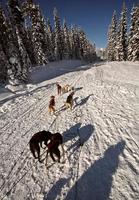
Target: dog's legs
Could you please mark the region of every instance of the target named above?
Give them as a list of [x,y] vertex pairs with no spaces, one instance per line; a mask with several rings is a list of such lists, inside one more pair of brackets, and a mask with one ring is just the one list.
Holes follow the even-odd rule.
[[54,114],[55,112],[56,111],[54,107],[53,106],[52,110]]
[[60,152],[58,148],[56,148],[53,152],[57,157],[58,159],[59,164],[60,162]]
[[53,161],[55,162],[55,159],[53,155],[54,152],[50,150],[50,155]]
[[51,109],[49,107],[48,111],[50,115],[51,113]]
[[55,111],[56,111],[54,107],[50,107],[52,108],[49,108],[49,113],[50,115],[55,113]]
[[37,159],[37,156],[35,154],[35,150],[33,148],[31,151],[35,159]]
[[73,99],[70,105],[70,109],[72,110],[73,106]]
[[37,144],[36,149],[38,156],[38,161],[41,162],[40,157],[40,149],[39,144]]
[[65,103],[66,108],[68,109],[69,107],[69,103]]
[[46,163],[45,164],[47,169],[47,166],[48,154],[49,153],[47,149],[46,158]]
[[36,144],[32,143],[30,143],[30,150],[34,158],[37,159],[37,157],[35,153],[36,148]]

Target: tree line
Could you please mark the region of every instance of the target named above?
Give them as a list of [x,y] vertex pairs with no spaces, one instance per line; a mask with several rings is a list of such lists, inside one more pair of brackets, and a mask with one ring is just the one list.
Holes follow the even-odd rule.
[[127,61],[125,60],[132,61],[139,61],[139,5],[133,5],[133,7],[131,13],[130,25],[129,32],[127,26],[128,26],[127,19],[127,9],[125,3],[123,3],[123,5],[120,18],[118,24],[117,22],[116,11],[114,11],[111,22],[108,29],[108,36],[107,55],[107,59],[110,61]]
[[21,83],[28,81],[29,69],[38,65],[45,65],[49,62],[56,61],[64,59],[77,59],[86,60],[87,62],[91,62],[96,59],[95,45],[90,43],[84,31],[76,25],[70,26],[67,25],[66,20],[63,20],[63,24],[61,26],[61,21],[56,8],[55,7],[53,12],[54,20],[54,26],[51,25],[49,18],[45,19],[38,4],[34,3],[33,0],[25,0],[21,3],[17,0],[8,0],[6,10],[0,4],[0,83],[4,83],[8,82],[15,85]]

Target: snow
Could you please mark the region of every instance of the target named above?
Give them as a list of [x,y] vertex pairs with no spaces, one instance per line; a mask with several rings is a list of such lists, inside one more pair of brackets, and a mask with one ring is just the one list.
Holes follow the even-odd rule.
[[[9,200],[52,200],[56,199],[65,200],[101,200],[114,199],[112,200],[138,199],[139,195],[139,150],[139,138],[138,134],[139,128],[139,62],[110,62],[84,65],[76,61],[62,61],[64,62],[54,63],[33,71],[30,77],[30,83],[22,88],[10,89],[1,89],[0,99],[0,126],[1,130],[0,147],[0,199]],[[65,156],[61,158],[61,163],[53,163],[49,156],[48,160],[48,169],[46,169],[45,163],[38,163],[32,156],[29,150],[28,142],[33,134],[43,129],[62,133],[64,141]],[[68,94],[66,93],[57,97],[56,84],[58,81],[62,86],[69,84],[75,87],[74,106],[73,110],[64,110],[62,107]],[[49,115],[48,110],[48,104],[51,95],[56,95],[56,115]],[[45,153],[42,149],[42,157],[45,158]]]

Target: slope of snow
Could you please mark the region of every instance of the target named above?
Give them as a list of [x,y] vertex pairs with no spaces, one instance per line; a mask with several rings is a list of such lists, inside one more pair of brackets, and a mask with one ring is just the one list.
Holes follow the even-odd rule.
[[[32,84],[28,85],[25,91],[2,103],[1,107],[0,120],[1,131],[0,148],[1,159],[0,160],[0,199],[9,200],[52,200],[57,199],[64,200],[103,200],[114,199],[112,200],[138,199],[139,195],[139,152],[139,138],[138,134],[139,130],[139,63],[125,62],[113,62],[87,66],[82,66],[76,69],[73,69],[67,73],[63,72],[59,74],[49,78],[45,81],[40,77],[38,82],[37,74]],[[48,169],[46,169],[45,162],[41,164],[34,160],[29,150],[28,142],[33,134],[43,129],[62,133],[64,140],[65,156],[61,158],[61,163],[53,163],[49,156],[48,160]],[[69,93],[57,96],[57,94],[55,82],[60,82],[61,85],[70,84],[75,87],[74,106],[73,110],[66,110],[62,107]],[[51,95],[56,95],[56,115],[49,115],[48,110],[48,104]],[[45,153],[42,149],[42,157],[45,158]]]

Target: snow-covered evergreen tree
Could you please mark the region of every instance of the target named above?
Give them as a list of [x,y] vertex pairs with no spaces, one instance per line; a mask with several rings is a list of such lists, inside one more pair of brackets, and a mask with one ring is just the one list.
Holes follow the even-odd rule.
[[89,40],[87,40],[86,54],[84,56],[84,60],[88,61],[89,62],[95,61],[97,58],[95,44],[91,44]]
[[55,30],[54,28],[55,42],[55,54],[56,60],[62,60],[64,57],[64,42],[63,31],[61,27],[60,20],[59,16],[58,15],[57,9],[55,7],[53,12],[54,16],[54,24]]
[[87,41],[85,33],[83,30],[79,29],[78,31],[79,37],[79,55],[81,60],[82,58],[82,60],[86,57],[88,52],[87,51]]
[[[27,39],[23,24],[24,21],[21,9],[20,8],[20,4],[19,6],[18,0],[9,0],[8,2],[10,14],[10,18],[12,26],[12,30],[14,31],[14,42],[13,42],[17,48],[19,52],[19,57],[20,63],[17,68],[18,69],[17,78],[21,81],[26,82],[28,78],[28,70],[31,64],[28,53],[26,46]],[[13,64],[16,65],[17,61],[16,59],[16,62]],[[19,67],[20,65],[20,69]]]
[[31,15],[30,17],[31,10],[31,6],[33,2],[32,0],[25,0],[27,1],[23,1],[22,5],[21,9],[22,7],[22,12],[24,19],[24,31],[25,35],[24,33],[25,38],[24,36],[25,40],[24,43],[28,53],[32,66],[35,66],[37,63],[35,55],[34,48],[31,35],[32,30],[31,25],[32,27]]
[[66,22],[65,18],[63,22],[63,26],[64,40],[64,58],[67,59],[71,59],[72,55],[70,41],[70,35],[68,27],[66,23]]
[[92,44],[91,43],[87,38],[86,34],[85,33],[82,29],[77,30],[80,32],[78,32],[79,34],[79,45],[80,45],[79,49],[80,59],[85,60],[89,62],[91,62],[96,59],[96,53],[95,46],[96,45]]
[[72,53],[72,58],[75,59],[80,59],[80,45],[79,32],[77,26],[75,26],[75,25],[71,27],[70,38]]
[[45,28],[44,19],[42,15],[40,10],[39,5],[32,4],[31,8],[31,12],[32,28],[32,41],[34,45],[34,49],[37,62],[37,64],[44,65],[48,63],[47,50],[46,37],[45,32]]
[[123,3],[122,12],[121,11],[121,16],[118,26],[117,36],[116,41],[116,60],[121,61],[125,61],[127,58],[127,15],[126,17],[127,13],[127,10],[125,4],[126,3]]
[[[17,49],[15,44],[14,43],[14,39],[11,25],[9,21],[7,20],[3,10],[1,6],[0,9],[0,42],[1,48],[0,46],[1,56],[1,63],[0,61],[1,68],[0,73],[2,72],[4,76],[4,80],[14,84],[16,79],[17,79],[17,75],[20,68],[21,70],[20,61],[19,63],[19,58],[18,49]],[[14,60],[14,64],[13,62]]]
[[55,60],[54,49],[54,38],[52,28],[50,22],[50,21],[48,18],[46,22],[44,18],[42,18],[43,23],[44,35],[44,45],[45,43],[43,50],[44,48],[44,52],[46,52],[47,57],[50,62]]
[[0,40],[0,84],[3,83],[5,83],[7,79],[7,69],[8,61],[6,56],[3,50],[2,45]]
[[139,62],[139,5],[137,6],[133,6],[131,16],[131,24],[129,36],[128,45],[128,60],[132,61],[136,61],[138,60]]
[[108,38],[107,53],[107,57],[109,61],[113,61],[116,60],[116,52],[115,50],[116,42],[117,26],[116,15],[116,11],[114,11],[112,18],[111,25],[109,27],[108,34]]

